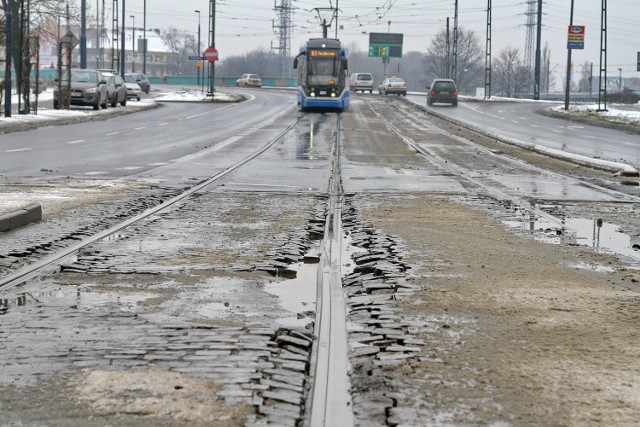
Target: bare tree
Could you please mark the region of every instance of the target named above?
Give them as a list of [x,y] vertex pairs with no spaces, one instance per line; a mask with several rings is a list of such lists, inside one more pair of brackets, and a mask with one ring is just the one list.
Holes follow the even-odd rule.
[[173,62],[174,73],[179,74],[182,65],[185,59],[185,42],[187,34],[186,30],[181,30],[171,26],[169,28],[161,32],[159,35],[161,39],[171,52],[171,59]]
[[532,86],[532,76],[529,69],[525,65],[517,48],[504,48],[499,54],[494,63],[494,75],[495,87],[501,92],[503,96],[512,97],[519,97]]
[[[468,31],[461,27],[458,30],[457,45],[457,75],[451,77],[457,81],[458,89],[466,92],[465,88],[472,88],[483,84],[484,74],[481,72],[484,68],[483,60],[484,56],[482,47],[479,38],[475,32],[470,30]],[[446,39],[447,38],[446,29],[442,29],[432,40],[424,60],[428,83],[434,78],[440,77],[443,78],[450,74],[447,69],[447,65],[450,69],[453,59],[450,52],[448,54]]]
[[[48,34],[44,31],[45,23],[53,18],[62,20],[65,24],[68,18],[70,26],[79,23],[80,12],[76,2],[69,4],[67,13],[67,3],[62,3],[58,0],[25,0],[23,1],[13,1],[11,10],[12,16],[11,29],[12,42],[11,51],[11,61],[13,65],[21,70],[20,76],[21,86],[18,90],[24,102],[24,112],[30,112],[30,78],[33,62],[32,58],[38,53],[33,50],[39,44],[34,41],[36,37],[60,37],[56,34]],[[0,9],[3,13],[3,17],[6,17],[9,7],[9,0],[0,0]],[[29,20],[21,19],[25,10],[29,10]],[[29,25],[20,25],[24,22]],[[4,59],[8,61],[9,57]]]
[[578,92],[589,92],[591,88],[592,74],[592,62],[586,61],[581,65],[580,72],[580,78],[578,82]]
[[548,94],[550,89],[554,87],[556,82],[555,80],[554,69],[552,69],[551,60],[551,52],[547,42],[542,51],[541,78],[541,90]]
[[[221,74],[232,76],[239,76],[245,73],[256,73],[265,76],[277,76],[281,74],[281,68],[279,55],[264,48],[259,48],[245,54],[226,58],[221,65],[219,69]],[[293,58],[289,61],[293,65]]]

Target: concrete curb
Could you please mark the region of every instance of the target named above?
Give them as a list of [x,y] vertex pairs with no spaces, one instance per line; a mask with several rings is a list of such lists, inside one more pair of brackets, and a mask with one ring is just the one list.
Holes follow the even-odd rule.
[[42,209],[40,203],[35,203],[23,208],[6,214],[0,215],[0,233],[21,227],[30,223],[40,221],[42,218]]

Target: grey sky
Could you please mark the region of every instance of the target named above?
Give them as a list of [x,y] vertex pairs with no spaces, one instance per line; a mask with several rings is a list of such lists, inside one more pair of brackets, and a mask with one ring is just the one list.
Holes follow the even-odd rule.
[[[350,44],[355,42],[360,50],[368,50],[368,32],[390,32],[404,33],[404,52],[415,50],[424,52],[434,34],[445,28],[447,15],[453,29],[454,0],[290,0],[294,9],[291,53],[296,52],[303,41],[311,37],[321,37],[321,28],[314,8],[326,8],[338,5],[340,10],[338,38]],[[216,0],[216,47],[219,51],[221,60],[226,56],[245,53],[260,47],[267,49],[278,44],[271,22],[278,22],[274,8],[274,0]],[[623,76],[639,76],[636,67],[637,53],[640,49],[640,0],[607,0],[608,29],[607,59],[609,76],[617,76],[621,67]],[[197,34],[198,15],[194,10],[201,10],[201,37],[205,45],[208,28],[209,0],[147,0],[147,27],[163,29],[172,26]],[[525,53],[527,0],[492,0],[492,53],[494,57],[505,47],[515,47]],[[552,65],[559,73],[567,66],[567,30],[571,0],[546,0],[543,4],[543,20],[542,47],[548,41],[552,55]],[[573,50],[572,57],[575,67],[587,61],[594,63],[594,75],[598,73],[600,57],[600,16],[602,0],[575,0],[573,24],[586,26],[585,50]],[[459,26],[476,31],[483,47],[486,34],[487,0],[459,0]],[[136,15],[136,26],[142,26],[143,0],[126,0],[127,15]],[[330,37],[335,35],[335,26],[329,30]]]

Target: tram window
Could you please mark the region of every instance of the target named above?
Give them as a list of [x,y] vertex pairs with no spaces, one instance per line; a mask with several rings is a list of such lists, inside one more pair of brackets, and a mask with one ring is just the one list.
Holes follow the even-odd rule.
[[309,61],[309,83],[314,84],[328,84],[330,80],[335,80],[338,75],[337,66],[337,61],[334,59],[327,60],[319,59],[314,59]]

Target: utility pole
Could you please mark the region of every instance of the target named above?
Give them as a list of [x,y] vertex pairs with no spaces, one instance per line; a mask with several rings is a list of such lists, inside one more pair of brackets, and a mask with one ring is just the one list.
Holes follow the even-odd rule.
[[449,17],[447,17],[446,20],[446,45],[445,43],[446,51],[446,78],[451,78],[450,54],[450,38],[449,21]]
[[144,39],[143,46],[143,74],[146,74],[146,57],[147,49],[146,28],[146,0],[144,0],[143,5],[143,41]]
[[96,47],[95,45],[96,51],[96,67],[94,68],[98,69],[101,68],[100,65],[100,37],[101,33],[100,10],[100,6],[99,4],[100,0],[96,0]]
[[458,0],[455,0],[454,19],[453,42],[453,56],[452,79],[457,82],[457,53],[458,31]]
[[135,72],[135,16],[133,15],[129,15],[132,19],[132,69],[132,73]]
[[[569,110],[569,105],[571,77],[571,59],[572,49],[568,47],[567,62],[566,78],[565,99],[565,110]],[[574,4],[574,0],[571,0],[570,17],[570,26],[574,25],[573,24]]]
[[[122,78],[124,79],[125,71],[125,40],[126,6],[125,8],[126,1],[122,0],[122,13],[121,40],[121,44],[120,67],[120,73]],[[113,12],[117,14],[117,10]]]
[[531,70],[533,62],[534,54],[534,45],[533,38],[535,23],[535,9],[536,9],[535,5],[537,0],[526,0],[527,8],[526,16],[527,18],[526,29],[526,34],[524,54],[524,64],[527,70]]
[[[216,0],[210,0],[210,8],[209,13],[210,17],[209,34],[209,47],[215,48],[215,22],[216,4]],[[209,61],[209,90],[207,94],[213,98],[215,91],[215,72],[214,61]]]
[[607,91],[606,87],[607,73],[607,55],[606,51],[607,45],[607,16],[606,11],[607,7],[606,0],[602,0],[601,6],[601,10],[600,55],[599,89],[598,102],[598,112],[603,111],[607,111]]
[[278,45],[275,49],[278,53],[281,69],[281,73],[282,77],[289,77],[291,68],[289,63],[290,53],[292,17],[292,9],[290,0],[281,0],[280,5],[275,5],[275,12],[279,19],[279,25],[272,24],[274,30],[279,40]]
[[485,71],[484,98],[488,100],[491,96],[491,44],[492,30],[491,26],[492,16],[492,4],[491,0],[487,0],[487,14],[486,37],[485,62]]
[[81,20],[80,43],[80,69],[87,69],[87,47],[86,24],[86,0],[81,0]]
[[[198,33],[197,42],[197,53],[198,57],[202,57],[201,46],[201,42],[200,37],[201,33],[200,18],[201,15],[200,10],[196,10],[193,12],[198,13],[198,30],[197,35]],[[197,67],[197,84],[199,87],[200,83],[200,68],[202,67]],[[202,64],[202,60],[198,59]]]
[[5,12],[6,45],[5,78],[5,117],[11,117],[12,93],[11,65],[12,61],[12,20],[13,0],[8,0],[7,10]]
[[537,21],[536,51],[535,52],[535,62],[534,81],[535,79],[534,88],[534,100],[540,100],[540,83],[541,61],[541,39],[542,17],[542,0],[538,0]]

